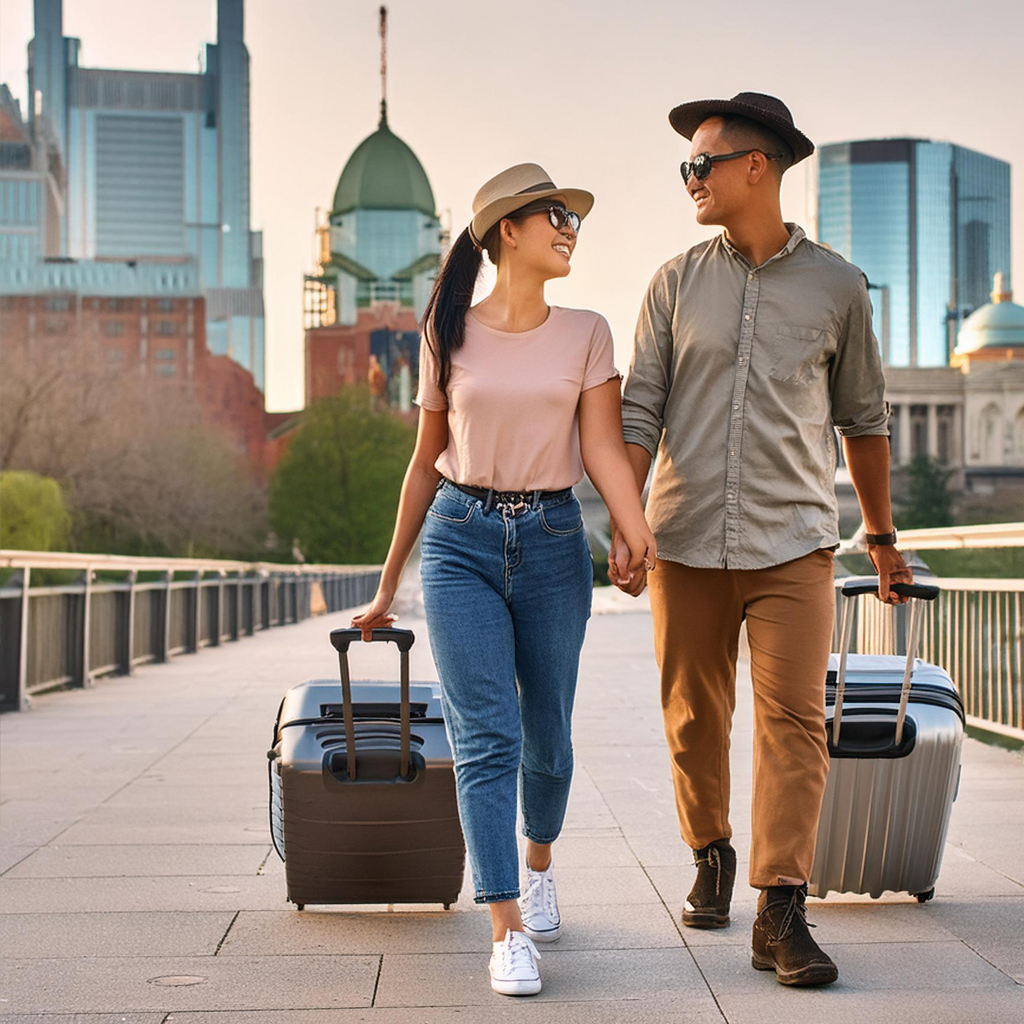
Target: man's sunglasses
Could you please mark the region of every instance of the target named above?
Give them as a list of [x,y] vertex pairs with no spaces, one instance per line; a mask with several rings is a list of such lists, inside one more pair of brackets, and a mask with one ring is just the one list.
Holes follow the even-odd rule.
[[684,182],[688,184],[691,176],[699,180],[704,180],[709,176],[715,163],[735,159],[749,154],[753,152],[759,152],[769,160],[780,159],[783,154],[772,154],[753,148],[741,151],[718,155],[711,155],[707,153],[700,153],[691,161],[682,161],[680,169]]
[[581,218],[576,212],[567,210],[564,206],[556,205],[546,201],[539,201],[529,204],[509,215],[515,217],[524,217],[536,213],[546,212],[552,227],[560,231],[567,223],[575,234],[578,234],[581,222]]

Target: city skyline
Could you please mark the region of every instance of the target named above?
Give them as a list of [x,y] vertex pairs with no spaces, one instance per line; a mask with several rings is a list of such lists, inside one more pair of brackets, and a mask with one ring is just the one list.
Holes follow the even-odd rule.
[[819,240],[862,268],[874,293],[874,327],[886,366],[948,366],[961,324],[968,315],[990,301],[995,273],[1010,277],[1010,165],[992,157],[956,145],[921,139],[889,139],[885,140],[855,140],[823,146],[819,152],[817,231]]
[[[425,10],[405,0],[390,3],[389,120],[424,165],[441,212],[458,232],[469,218],[471,198],[483,180],[510,163],[536,159],[561,183],[589,188],[598,195],[567,280],[550,286],[549,302],[597,308],[612,324],[620,370],[627,366],[636,311],[647,282],[662,261],[715,232],[697,226],[676,168],[690,146],[667,126],[667,110],[684,99],[756,88],[779,95],[790,105],[797,123],[819,144],[862,138],[909,136],[953,142],[1010,162],[1013,169],[1013,260],[1020,275],[1024,137],[1008,130],[1006,80],[1013,83],[1024,16],[1010,3],[988,3],[952,34],[953,4],[934,4],[926,25],[910,9],[868,3],[859,19],[842,26],[842,53],[833,48],[837,26],[804,0],[793,4],[784,22],[758,6],[744,10],[748,36],[735,40],[729,27],[705,18],[696,34],[668,3],[651,3],[631,12],[629,26],[578,1],[557,6],[564,22],[551,34],[551,5],[518,3],[515,16],[451,2]],[[302,401],[302,281],[311,266],[315,207],[329,208],[337,176],[354,149],[375,128],[379,98],[376,4],[309,1],[285,11],[261,0],[246,4],[246,43],[252,59],[252,230],[263,231],[266,272],[268,409],[296,408]],[[139,16],[138,7],[121,0],[76,0],[65,5],[64,33],[81,38],[83,66],[194,72],[200,46],[215,39],[215,0],[189,0]],[[32,0],[8,0],[0,24],[0,77],[25,107],[26,44],[32,35]],[[787,176],[783,198],[786,217],[808,225],[805,169],[799,166]]]

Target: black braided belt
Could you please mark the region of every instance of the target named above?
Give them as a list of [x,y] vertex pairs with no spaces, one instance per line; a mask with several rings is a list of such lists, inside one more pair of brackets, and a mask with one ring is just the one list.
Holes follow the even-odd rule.
[[491,489],[458,484],[447,478],[443,478],[451,485],[470,496],[486,502],[490,499],[490,504],[494,507],[503,507],[512,511],[523,510],[532,506],[535,501],[551,501],[565,496],[571,492],[571,488],[557,490],[537,491],[498,491]]

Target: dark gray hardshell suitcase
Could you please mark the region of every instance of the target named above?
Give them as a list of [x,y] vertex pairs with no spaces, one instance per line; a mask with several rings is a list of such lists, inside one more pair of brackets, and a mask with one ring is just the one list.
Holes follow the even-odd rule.
[[923,902],[933,896],[953,804],[958,788],[965,721],[962,700],[945,670],[916,658],[923,608],[919,602],[937,597],[937,587],[919,584],[897,586],[899,591],[912,598],[906,657],[849,654],[853,615],[852,601],[857,595],[877,591],[877,577],[844,580],[841,651],[832,657],[826,687],[826,721],[831,762],[822,804],[808,893],[822,897],[830,891],[864,893],[877,897],[885,891],[907,891]]
[[401,648],[401,684],[349,681],[348,646],[362,637],[357,629],[333,630],[330,641],[338,649],[342,680],[311,680],[289,689],[279,709],[269,761],[271,831],[274,847],[285,863],[288,899],[301,908],[306,904],[436,902],[448,906],[455,902],[463,884],[465,846],[458,815],[452,754],[445,731],[437,684],[409,682],[409,651],[415,638],[410,630],[374,629],[373,641],[393,641]]

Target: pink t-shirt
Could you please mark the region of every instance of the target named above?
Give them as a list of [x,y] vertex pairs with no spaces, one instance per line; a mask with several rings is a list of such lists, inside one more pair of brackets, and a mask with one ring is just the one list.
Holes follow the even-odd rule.
[[615,369],[611,331],[605,318],[592,311],[551,306],[546,322],[526,332],[504,332],[487,327],[470,309],[465,319],[465,344],[454,354],[447,395],[437,388],[437,362],[424,336],[420,345],[419,389],[415,400],[423,409],[448,412],[449,444],[435,464],[439,472],[456,483],[505,490],[557,490],[577,484],[584,476],[579,437],[578,406],[581,392],[621,376]]

